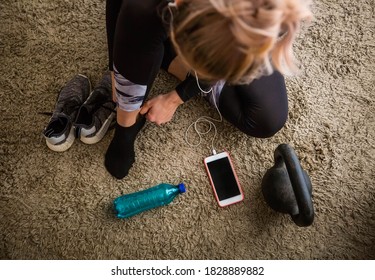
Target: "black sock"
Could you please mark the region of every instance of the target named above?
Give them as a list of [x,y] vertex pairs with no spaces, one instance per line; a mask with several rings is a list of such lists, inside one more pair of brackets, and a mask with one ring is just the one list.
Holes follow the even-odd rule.
[[109,173],[118,179],[122,179],[127,175],[135,160],[134,143],[137,135],[140,130],[143,126],[145,122],[145,117],[140,117],[135,124],[129,127],[123,127],[117,124],[115,129],[115,133],[113,138],[109,146],[105,156],[105,166]]

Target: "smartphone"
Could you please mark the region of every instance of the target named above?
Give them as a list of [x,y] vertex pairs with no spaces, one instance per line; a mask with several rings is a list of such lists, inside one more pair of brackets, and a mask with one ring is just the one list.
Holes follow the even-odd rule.
[[222,152],[205,158],[204,162],[210,181],[212,187],[217,201],[220,207],[223,207],[242,201],[244,198],[243,192],[241,188],[231,160],[228,152]]

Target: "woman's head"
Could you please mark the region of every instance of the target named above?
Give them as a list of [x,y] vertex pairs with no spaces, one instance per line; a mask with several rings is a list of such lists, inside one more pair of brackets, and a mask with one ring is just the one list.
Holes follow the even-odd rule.
[[302,20],[311,17],[308,0],[181,0],[173,17],[171,37],[178,53],[186,64],[196,71],[201,78],[208,80],[218,80],[222,79],[234,83],[248,82],[260,75],[272,71],[272,67],[285,74],[295,71],[295,66],[292,51],[292,44]]

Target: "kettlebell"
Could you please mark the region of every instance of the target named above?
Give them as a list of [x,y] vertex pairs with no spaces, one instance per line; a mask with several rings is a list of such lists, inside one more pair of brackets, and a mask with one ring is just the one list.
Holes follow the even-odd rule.
[[312,200],[312,186],[311,181],[307,173],[302,168],[295,152],[291,146],[287,144],[281,144],[275,149],[274,156],[275,163],[273,167],[267,170],[262,180],[262,192],[265,200],[272,209],[278,212],[290,214],[293,221],[300,227],[306,227],[312,224],[314,217],[314,212]]

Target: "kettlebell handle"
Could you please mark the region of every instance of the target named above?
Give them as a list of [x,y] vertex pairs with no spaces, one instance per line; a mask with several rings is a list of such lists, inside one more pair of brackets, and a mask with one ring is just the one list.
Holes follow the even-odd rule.
[[307,185],[303,171],[297,156],[295,152],[292,147],[287,144],[281,144],[275,149],[274,155],[275,163],[278,164],[284,162],[286,167],[296,199],[299,210],[299,214],[291,216],[293,220],[298,226],[305,227],[311,225],[313,221],[314,217],[314,211],[310,193]]

